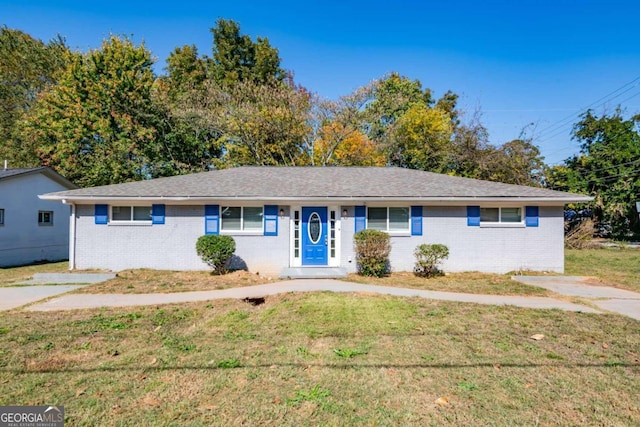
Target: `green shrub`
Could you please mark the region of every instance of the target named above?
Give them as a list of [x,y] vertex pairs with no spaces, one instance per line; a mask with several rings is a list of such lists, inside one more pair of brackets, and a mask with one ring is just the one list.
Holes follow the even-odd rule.
[[215,274],[225,274],[228,270],[228,265],[235,251],[235,241],[231,236],[219,235],[206,235],[199,237],[196,243],[197,253],[205,263],[212,267]]
[[440,244],[424,244],[417,246],[414,252],[416,259],[414,270],[415,274],[422,277],[431,277],[441,273],[437,266],[441,261],[448,258],[449,254],[449,250],[447,246]]
[[361,230],[354,235],[356,257],[359,273],[365,276],[383,277],[389,271],[389,256],[391,248],[389,235],[384,232],[376,230]]

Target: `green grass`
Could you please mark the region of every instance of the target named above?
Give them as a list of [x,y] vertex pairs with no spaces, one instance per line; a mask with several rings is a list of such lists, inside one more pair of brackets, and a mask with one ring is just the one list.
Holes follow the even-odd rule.
[[[640,417],[640,322],[620,316],[487,306],[384,296],[334,294],[321,292],[267,297],[265,304],[253,307],[235,299],[169,306],[71,311],[46,313],[13,311],[0,314],[0,403],[16,405],[64,404],[68,425],[372,425],[634,425]],[[546,336],[539,341],[528,338],[538,333]]]
[[640,249],[606,248],[601,248],[603,249],[565,250],[565,274],[570,275],[593,276],[598,278],[602,283],[640,292]]

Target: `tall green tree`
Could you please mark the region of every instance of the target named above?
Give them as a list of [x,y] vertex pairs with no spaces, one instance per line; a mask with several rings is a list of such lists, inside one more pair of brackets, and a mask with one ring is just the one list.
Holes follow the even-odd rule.
[[127,38],[112,36],[103,42],[101,48],[84,54],[73,53],[68,55],[69,64],[61,74],[57,85],[49,87],[38,100],[26,118],[23,130],[24,134],[43,163],[50,166],[80,186],[102,185],[137,180],[162,175],[162,150],[156,143],[160,123],[158,110],[152,101],[151,94],[155,78],[152,69],[153,60],[150,52],[142,45],[136,46]]
[[186,45],[174,49],[166,60],[167,64],[165,70],[167,74],[159,78],[167,92],[170,101],[175,101],[186,94],[193,90],[202,90],[203,86],[207,79],[207,59],[199,56],[196,45]]
[[166,122],[159,139],[169,159],[167,164],[174,173],[185,173],[242,164],[288,164],[300,162],[300,148],[307,136],[300,131],[307,128],[306,116],[310,100],[309,94],[294,86],[281,66],[278,51],[270,45],[268,39],[258,37],[256,41],[241,33],[239,24],[231,20],[219,19],[211,30],[213,36],[212,57],[199,56],[195,46],[185,46],[175,49],[167,59],[166,75],[159,78],[154,96],[166,111]]
[[7,159],[10,165],[15,167],[24,166],[36,166],[41,163],[33,151],[28,148],[19,131],[18,123],[32,107],[40,93],[56,82],[56,74],[64,67],[66,55],[68,50],[63,39],[59,37],[46,44],[21,31],[2,27],[0,31],[0,159]]
[[213,54],[210,64],[210,74],[219,85],[230,85],[248,80],[260,84],[270,83],[274,81],[282,82],[287,76],[285,70],[281,68],[278,50],[272,47],[268,39],[259,37],[255,42],[247,35],[240,34],[240,25],[232,20],[227,20],[220,18],[211,30],[213,37]]
[[199,56],[196,46],[186,45],[173,50],[167,59],[166,74],[158,78],[154,87],[153,96],[156,103],[163,111],[164,124],[160,128],[161,132],[158,136],[158,141],[165,153],[165,173],[170,174],[181,174],[208,170],[223,154],[218,141],[222,134],[202,115],[202,111],[208,108],[207,87],[211,84],[207,69],[208,65],[207,58]]
[[625,119],[622,110],[618,108],[610,115],[596,116],[593,111],[587,111],[574,127],[573,136],[581,144],[580,153],[566,160],[563,165],[552,168],[549,177],[549,185],[557,189],[578,192],[585,192],[595,197],[596,215],[601,219],[611,223],[616,234],[622,237],[630,231],[640,232],[640,226],[634,203],[640,199],[640,114]]

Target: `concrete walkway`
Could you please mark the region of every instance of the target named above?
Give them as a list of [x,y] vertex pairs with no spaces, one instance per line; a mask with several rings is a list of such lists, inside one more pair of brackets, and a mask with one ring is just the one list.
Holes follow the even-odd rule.
[[175,293],[137,294],[69,294],[38,304],[28,306],[25,310],[36,311],[48,311],[105,307],[137,306],[202,301],[217,299],[237,299],[261,297],[290,292],[302,292],[321,291],[383,294],[406,297],[417,297],[440,300],[465,302],[496,305],[510,305],[528,308],[557,309],[581,312],[598,313],[596,309],[552,298],[538,297],[483,295],[432,291],[402,288],[367,285],[347,282],[330,279],[302,279],[232,289]]
[[[530,285],[544,288],[561,295],[580,297],[588,300],[599,309],[550,297],[509,296],[457,293],[360,284],[329,279],[301,279],[284,281],[268,284],[220,290],[172,293],[136,294],[64,294],[86,285],[73,285],[0,287],[0,310],[8,310],[35,303],[24,308],[29,311],[49,311],[92,308],[155,305],[219,299],[238,299],[262,297],[284,293],[321,291],[378,294],[495,305],[509,305],[526,308],[553,309],[592,313],[613,312],[640,320],[640,293],[604,286],[593,285],[590,278],[566,276],[515,276],[511,279]],[[47,283],[95,283],[113,278],[113,274],[92,273],[74,274],[65,273],[53,275],[40,274],[26,284]],[[52,298],[46,302],[37,302],[48,298]]]
[[605,311],[610,311],[640,320],[640,293],[630,291],[607,286],[601,286],[592,284],[593,279],[587,277],[569,276],[513,276],[512,279],[526,284],[545,288],[559,294],[580,297],[588,299],[593,304]]
[[0,311],[13,309],[27,304],[45,299],[54,296],[72,291],[87,285],[57,285],[55,286],[22,286],[0,287]]
[[80,284],[91,284],[98,283],[112,279],[116,277],[116,273],[35,273],[32,279],[21,283],[26,285],[37,284],[69,284],[73,283]]

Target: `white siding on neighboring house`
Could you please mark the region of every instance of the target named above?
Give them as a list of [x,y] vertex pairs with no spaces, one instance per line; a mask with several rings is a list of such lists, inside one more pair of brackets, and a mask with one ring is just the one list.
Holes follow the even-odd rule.
[[[4,209],[4,224],[0,225],[0,267],[26,264],[38,261],[55,261],[68,259],[69,243],[69,217],[70,207],[59,202],[40,200],[37,195],[51,192],[68,190],[69,189],[41,173],[26,174],[14,176],[0,180],[0,209]],[[53,212],[52,223],[39,225],[39,212],[43,212],[42,217],[49,217],[49,212]]]

